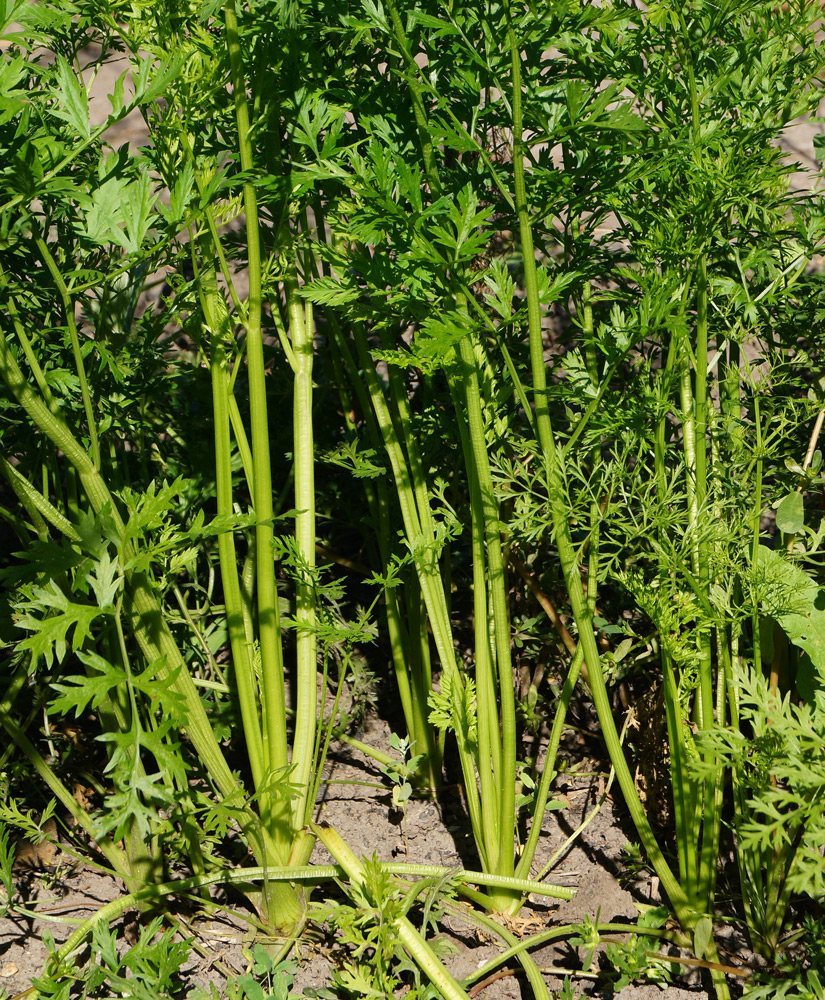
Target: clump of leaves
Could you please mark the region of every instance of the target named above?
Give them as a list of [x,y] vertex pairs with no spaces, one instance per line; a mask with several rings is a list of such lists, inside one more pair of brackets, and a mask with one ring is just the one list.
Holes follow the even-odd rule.
[[395,918],[406,914],[407,905],[396,883],[374,856],[371,860],[364,859],[364,886],[347,886],[352,902],[340,903],[329,899],[315,910],[319,918],[325,920],[336,930],[348,956],[333,973],[333,981],[342,996],[360,997],[389,996],[402,986],[401,969],[398,962],[403,953],[394,923]]
[[176,995],[181,989],[180,973],[190,954],[192,940],[175,940],[176,932],[171,929],[161,932],[163,917],[157,917],[141,928],[137,942],[124,952],[119,945],[117,931],[100,924],[95,925],[92,932],[91,957],[84,966],[78,967],[70,962],[58,964],[50,973],[32,982],[40,994],[55,1000],[67,1000],[71,996],[85,999],[103,995],[112,995],[137,1000],[155,1000]]
[[238,978],[234,984],[227,984],[227,1000],[285,1000],[289,995],[298,966],[297,962],[288,960],[278,962],[259,944],[255,944],[253,951],[253,963],[250,971]]
[[[455,894],[448,879],[424,880],[406,890],[385,870],[375,854],[372,859],[363,859],[363,884],[347,883],[347,902],[330,899],[314,907],[313,913],[335,930],[344,952],[344,957],[332,975],[334,990],[307,991],[307,995],[333,1000],[342,997],[390,997],[403,987],[407,989],[405,996],[415,1000],[430,994],[431,988],[422,981],[419,967],[408,955],[401,944],[396,922],[407,915],[421,893],[428,890],[423,903],[423,925],[436,931],[442,899]],[[427,945],[436,955],[444,953],[448,946],[437,939],[428,938]]]
[[791,955],[779,953],[776,966],[771,972],[758,974],[754,977],[755,983],[746,988],[745,997],[749,1000],[784,1000],[819,1000],[825,993],[825,921],[807,915],[803,920],[800,932],[792,936],[802,945],[801,953]]
[[659,958],[656,952],[661,943],[659,938],[644,933],[645,929],[657,930],[665,925],[669,915],[665,907],[651,907],[642,912],[637,923],[639,933],[631,933],[626,942],[615,942],[604,939],[599,926],[599,914],[594,921],[588,915],[577,928],[577,932],[570,940],[571,944],[584,950],[583,967],[585,971],[591,969],[597,949],[604,944],[605,948],[604,954],[611,966],[609,977],[613,988],[618,991],[634,981],[643,980],[657,984],[664,989],[670,981],[670,966]]

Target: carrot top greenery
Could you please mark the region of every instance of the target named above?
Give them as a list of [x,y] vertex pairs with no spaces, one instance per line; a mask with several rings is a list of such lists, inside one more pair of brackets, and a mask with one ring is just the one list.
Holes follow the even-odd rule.
[[[188,949],[150,917],[187,893],[214,907],[210,886],[236,885],[266,941],[227,997],[287,996],[298,968],[286,956],[310,920],[326,920],[349,950],[323,996],[466,996],[480,975],[460,983],[445,967],[435,936],[441,916],[455,914],[501,937],[502,961],[517,960],[535,997],[550,996],[529,947],[565,935],[588,956],[618,930],[635,936],[606,950],[618,984],[673,975],[659,946],[677,943],[722,1000],[736,977],[717,944],[723,922],[736,921],[756,957],[746,996],[816,996],[821,983],[825,686],[821,503],[823,211],[817,173],[792,163],[780,145],[787,126],[815,115],[822,95],[821,8],[812,0],[651,0],[432,3],[407,1],[7,2],[0,9],[0,515],[3,530],[0,721],[9,745],[2,758],[0,862],[7,914],[26,910],[15,894],[9,829],[35,836],[52,814],[72,819],[78,844],[125,881],[125,896],[106,905],[56,952],[33,989],[45,994],[171,996]],[[572,702],[591,704],[612,772],[666,904],[632,926],[587,922],[519,942],[508,928],[531,894],[569,898],[536,869],[537,846],[561,765],[557,756]],[[412,795],[443,797],[446,778],[459,784],[472,846],[462,869],[359,858],[316,809],[332,744],[372,758],[401,812]],[[623,719],[618,695],[645,690],[666,776],[657,813],[625,741],[641,711]],[[94,801],[80,802],[71,787],[76,760],[49,747],[54,726],[75,719],[102,744]],[[370,676],[395,691],[404,731],[382,748],[357,738]],[[149,921],[126,959],[119,956],[109,923],[133,906]],[[114,128],[141,116],[147,144],[114,146]],[[718,883],[725,858],[735,858],[734,904]],[[92,934],[101,962],[80,966],[75,953]],[[522,733],[541,733],[545,752],[524,759]],[[117,65],[113,93],[101,95],[97,75]],[[322,900],[313,887],[335,879],[344,894]],[[239,870],[226,843],[246,856]]]

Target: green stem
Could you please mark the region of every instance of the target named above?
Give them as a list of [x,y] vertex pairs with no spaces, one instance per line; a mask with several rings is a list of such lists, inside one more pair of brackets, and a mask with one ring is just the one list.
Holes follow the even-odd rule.
[[496,698],[496,683],[491,649],[487,581],[487,562],[484,541],[484,518],[480,487],[474,464],[468,430],[461,410],[466,408],[466,395],[455,389],[457,420],[469,483],[471,515],[471,545],[473,580],[473,615],[475,651],[476,709],[478,741],[476,756],[476,767],[480,789],[481,823],[472,829],[482,866],[485,870],[497,871],[500,855],[500,832],[502,821],[496,789],[502,774],[501,747]]
[[521,964],[531,986],[534,1000],[550,1000],[549,992],[541,971],[536,964],[533,958],[528,954],[526,949],[521,948],[517,936],[504,927],[496,920],[483,913],[475,912],[471,921],[498,937],[509,947],[509,951]]
[[512,25],[508,15],[508,39],[511,56],[513,99],[514,190],[525,275],[525,287],[528,305],[528,323],[536,423],[548,480],[548,500],[563,573],[586,662],[594,704],[602,726],[605,742],[627,805],[643,845],[680,920],[689,926],[693,921],[684,891],[674,876],[656,840],[639,797],[619,740],[605,683],[590,612],[585,599],[568,517],[563,458],[557,448],[549,413],[538,285],[530,218],[526,198],[521,100],[521,57]]
[[[13,297],[9,297],[7,301],[7,307],[17,336],[40,393],[50,409],[55,412],[57,405],[49,387],[46,378],[23,326]],[[1,264],[0,265],[0,279],[7,278]]]
[[[108,925],[130,909],[139,908],[141,904],[170,896],[180,896],[213,885],[244,885],[260,881],[285,882],[297,881],[320,882],[339,879],[349,874],[347,868],[341,864],[292,867],[261,867],[220,871],[209,875],[200,875],[151,886],[122,896],[102,906],[73,933],[60,948],[51,961],[57,967],[69,959],[82,945],[95,926]],[[511,885],[526,892],[543,894],[553,898],[568,900],[574,896],[574,890],[531,881],[502,879],[481,872],[437,866],[390,863],[381,867],[390,874],[413,878],[443,878],[449,875],[459,883],[493,884]],[[334,833],[327,828],[315,827],[317,832]],[[351,862],[352,852],[344,845],[348,855],[347,860]],[[343,843],[338,836],[335,844]]]
[[[244,738],[255,788],[261,788],[267,765],[260,722],[258,689],[254,669],[255,652],[249,641],[245,624],[244,604],[239,577],[234,533],[229,529],[218,534],[218,546],[226,619],[234,670],[234,677],[243,726]],[[215,444],[216,499],[218,516],[231,517],[234,512],[231,460],[229,371],[225,344],[230,335],[229,318],[223,298],[219,294],[214,267],[203,267],[197,275],[202,307],[207,326],[210,331],[210,366]]]
[[[405,915],[394,918],[395,929],[402,944],[436,988],[446,1000],[470,1000],[457,982],[438,960],[432,949]],[[349,848],[332,828],[313,825],[313,830],[327,849],[344,869],[350,881],[360,888],[364,887],[365,878],[363,866]]]
[[[566,924],[527,938],[515,944],[486,963],[464,980],[465,987],[487,977],[494,969],[528,949],[580,933],[582,929],[580,924]],[[684,947],[690,947],[689,941],[682,936],[671,931],[651,928],[641,928],[632,923],[615,923],[596,924],[594,928],[599,934],[612,933],[640,934],[646,937],[653,937]],[[456,907],[450,907],[460,915],[465,915],[464,911]]]
[[69,539],[74,542],[81,542],[81,537],[73,526],[24,476],[4,458],[0,455],[0,472],[11,486],[19,500],[33,519],[37,513],[56,528]]
[[[246,351],[248,368],[251,444],[254,466],[254,509],[256,517],[256,586],[261,664],[261,685],[268,772],[280,771],[288,766],[283,658],[279,607],[274,568],[274,536],[271,468],[262,331],[262,264],[257,197],[254,184],[247,180],[243,186],[247,246],[249,290],[247,302]],[[237,18],[233,0],[224,5],[224,13],[238,137],[238,147],[241,170],[250,172],[254,165],[247,96]]]
[[668,495],[666,454],[668,421],[669,412],[670,384],[674,367],[678,356],[680,339],[675,333],[671,333],[665,362],[658,381],[658,402],[659,410],[654,447],[654,460],[658,503],[664,504]]
[[315,554],[315,506],[313,417],[312,413],[313,327],[312,307],[308,302],[304,311],[295,287],[289,287],[287,293],[293,349],[297,365],[294,381],[293,418],[295,502],[295,537],[299,562],[296,586],[296,647],[297,677],[295,725],[292,756],[292,779],[300,789],[292,802],[293,830],[297,832],[303,828],[308,809],[308,799],[311,787],[317,714],[317,666]]
[[[759,406],[758,392],[754,390],[753,400],[754,404],[754,426],[756,438],[756,477],[753,516],[753,522],[751,552],[751,565],[754,569],[758,563],[758,552],[760,544],[762,505],[762,489],[764,457],[763,452],[763,439]],[[752,629],[753,635],[753,668],[758,672],[762,672],[761,631],[759,610],[760,602],[758,595],[757,599],[753,601]]]
[[100,470],[100,450],[95,415],[89,388],[74,315],[74,306],[59,268],[55,260],[41,236],[35,236],[35,243],[58,291],[63,308],[70,339],[85,412],[90,441],[92,464],[96,470]]
[[[487,563],[488,581],[492,618],[493,642],[498,670],[498,689],[501,772],[496,776],[499,821],[496,874],[509,875],[513,870],[516,766],[516,745],[515,694],[510,649],[509,611],[503,558],[501,548],[501,530],[498,507],[494,491],[483,419],[476,358],[469,338],[463,338],[459,346],[463,372],[466,409],[472,452],[472,472],[477,479],[483,518],[484,547]],[[490,643],[488,637],[483,636],[484,644]],[[485,767],[487,762],[481,759],[480,766]]]
[[[708,377],[708,286],[706,257],[701,255],[697,265],[696,374],[694,410],[695,418],[695,476],[696,504],[699,517],[708,515],[707,437],[708,413],[707,385]],[[719,778],[714,770],[704,781],[701,848],[697,902],[704,912],[712,914],[718,858],[718,844],[721,815],[721,787]],[[698,722],[700,729],[709,730],[714,724],[714,690],[711,634],[705,630],[699,639],[699,663]],[[710,559],[706,535],[698,521],[696,545],[698,553],[698,585],[710,603]],[[716,759],[711,749],[705,752],[705,763],[712,766]],[[725,725],[724,718],[716,719],[717,725]]]

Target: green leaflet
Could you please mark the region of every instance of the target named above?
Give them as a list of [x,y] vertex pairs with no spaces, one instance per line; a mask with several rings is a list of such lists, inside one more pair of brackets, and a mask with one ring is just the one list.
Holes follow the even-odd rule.
[[50,114],[69,123],[80,137],[87,140],[91,133],[89,119],[88,98],[82,79],[77,76],[65,58],[58,56],[56,62],[56,86],[52,92],[59,106],[50,108]]
[[428,697],[428,703],[430,710],[429,723],[442,731],[452,731],[475,746],[478,740],[475,683],[472,678],[467,677],[463,685],[449,671],[445,671],[441,679],[441,692],[431,691]]
[[756,564],[753,568],[753,577],[761,612],[777,621],[792,643],[807,653],[816,671],[825,679],[825,591],[805,572],[791,561],[765,546],[760,546],[757,551]]
[[34,659],[44,658],[48,668],[56,658],[60,663],[66,655],[70,634],[72,650],[77,651],[90,636],[92,623],[99,617],[113,614],[112,609],[86,604],[78,604],[69,599],[54,580],[49,580],[44,588],[33,585],[23,589],[28,598],[20,603],[19,609],[22,613],[16,619],[16,625],[31,634],[17,645],[22,650],[30,650]]

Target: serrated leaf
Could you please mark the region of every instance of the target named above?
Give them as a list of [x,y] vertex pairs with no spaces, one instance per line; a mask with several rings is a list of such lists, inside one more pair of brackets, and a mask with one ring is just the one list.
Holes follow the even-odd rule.
[[5,60],[0,63],[0,124],[4,124],[13,118],[28,102],[26,89],[16,87],[26,73],[27,67],[26,61],[20,56]]
[[428,697],[428,706],[431,710],[428,720],[430,724],[443,731],[452,731],[462,740],[472,745],[478,742],[475,691],[475,683],[469,676],[462,681],[452,670],[446,670],[441,675],[440,692],[431,691]]
[[121,588],[123,581],[117,560],[112,558],[108,550],[95,565],[92,573],[88,574],[86,578],[94,593],[100,608],[105,609],[113,607],[118,593]]
[[449,22],[423,12],[418,10],[412,10],[409,15],[408,24],[410,28],[419,23],[432,29],[435,37],[446,35],[461,35],[460,31],[456,26]]
[[370,460],[378,453],[373,449],[358,450],[357,442],[345,442],[333,451],[327,453],[322,456],[323,461],[345,468],[356,478],[363,479],[373,479],[386,475],[386,469]]
[[[158,208],[170,224],[180,223],[184,220],[187,209],[194,195],[195,183],[194,168],[190,160],[187,160],[177,173],[170,195],[168,209],[161,203]],[[215,223],[222,226],[223,221]]]
[[153,192],[147,169],[143,169],[137,180],[127,185],[123,192],[122,216],[125,224],[125,235],[113,229],[113,235],[128,253],[137,253],[141,248],[151,225],[153,210],[157,197]]
[[64,277],[70,294],[75,294],[79,285],[85,288],[103,283],[106,277],[105,273],[99,270],[88,268],[79,268],[74,270],[64,272]]
[[513,308],[513,300],[516,289],[515,282],[511,276],[505,262],[499,258],[492,261],[484,277],[490,292],[485,294],[486,301],[503,320],[510,320]]
[[441,144],[458,152],[470,153],[479,151],[480,144],[470,136],[442,121],[434,121],[430,128],[434,140]]
[[72,651],[78,651],[83,643],[91,634],[91,627],[96,619],[111,612],[95,606],[78,604],[70,601],[54,580],[50,580],[45,587],[31,586],[29,600],[20,605],[25,612],[16,618],[16,626],[32,633],[18,644],[18,649],[29,650],[35,658],[43,657],[49,667],[55,658],[60,662],[65,657],[70,636]]
[[169,86],[178,74],[189,54],[185,51],[178,51],[162,59],[156,61],[155,57],[147,56],[139,61],[132,71],[135,90],[135,96],[133,104],[137,106],[153,102],[157,99],[164,96]]
[[56,117],[69,123],[81,139],[88,139],[91,133],[89,121],[88,98],[84,83],[75,73],[66,59],[60,55],[56,57],[56,87],[50,92],[58,104],[58,108],[49,108],[49,113]]
[[564,298],[569,287],[574,284],[580,277],[579,273],[573,270],[556,273],[551,280],[549,273],[545,267],[537,267],[537,276],[540,302],[545,305],[550,305]]
[[647,122],[625,105],[611,110],[594,121],[585,123],[603,129],[608,129],[618,131],[633,132],[646,131],[649,127]]
[[89,668],[89,674],[68,676],[63,682],[52,684],[52,688],[60,694],[51,702],[51,709],[58,714],[72,714],[78,718],[90,705],[93,710],[108,702],[111,692],[120,685],[126,683],[127,675],[121,667],[111,664],[96,652],[80,650],[77,654],[79,660]]
[[331,276],[324,276],[314,280],[302,289],[302,296],[317,305],[333,305],[340,306],[357,300],[362,294],[362,290],[354,285],[348,285]]
[[109,122],[120,118],[126,107],[124,99],[124,88],[127,77],[130,75],[131,70],[126,70],[116,78],[113,93],[107,96],[112,108],[112,111],[109,117]]
[[83,217],[83,234],[94,243],[100,245],[108,245],[113,242],[124,243],[120,227],[123,221],[122,205],[127,182],[122,177],[111,177],[91,192],[91,205]]

